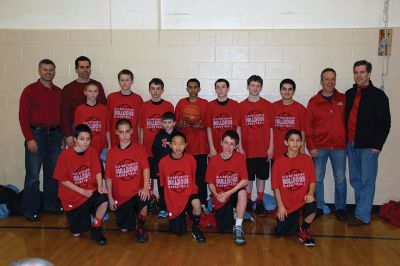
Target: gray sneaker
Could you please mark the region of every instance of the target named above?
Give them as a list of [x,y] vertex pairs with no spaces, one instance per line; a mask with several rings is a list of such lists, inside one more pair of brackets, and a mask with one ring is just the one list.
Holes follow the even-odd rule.
[[243,245],[246,242],[244,237],[244,233],[241,226],[234,226],[233,231],[233,237],[235,244],[239,245]]

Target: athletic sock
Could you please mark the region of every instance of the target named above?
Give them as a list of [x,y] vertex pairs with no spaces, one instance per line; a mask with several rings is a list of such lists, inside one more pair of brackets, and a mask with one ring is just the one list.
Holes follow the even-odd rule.
[[92,226],[94,228],[100,228],[102,225],[102,219],[95,217],[93,221]]
[[193,213],[192,217],[193,221],[193,227],[198,227],[199,225],[201,215],[194,215]]
[[301,227],[302,230],[304,231],[308,231],[308,230],[310,227],[311,223],[307,223],[306,221],[303,221],[303,223]]
[[144,226],[145,222],[147,218],[147,215],[145,215],[139,214],[138,222],[138,226],[142,226],[140,227]]
[[242,226],[243,218],[236,218],[235,225],[236,226],[240,226],[241,227]]
[[263,200],[264,193],[262,192],[258,192],[257,195],[257,199],[259,200]]
[[247,192],[247,199],[250,200],[251,200],[252,193],[251,192]]

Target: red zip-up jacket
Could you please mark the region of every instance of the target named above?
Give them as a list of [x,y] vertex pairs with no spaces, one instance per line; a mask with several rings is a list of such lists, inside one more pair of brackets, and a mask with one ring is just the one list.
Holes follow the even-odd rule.
[[345,103],[346,99],[345,95],[339,92],[335,88],[335,91],[331,103],[325,99],[320,91],[309,100],[307,107],[306,134],[306,142],[308,150],[310,151],[314,149],[327,149],[331,150],[344,149],[346,148],[346,132],[344,119],[345,109]]

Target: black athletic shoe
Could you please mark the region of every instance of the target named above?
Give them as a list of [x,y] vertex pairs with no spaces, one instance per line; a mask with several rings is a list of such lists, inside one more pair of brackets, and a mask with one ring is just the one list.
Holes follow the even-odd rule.
[[38,212],[34,211],[31,211],[25,214],[24,215],[25,219],[32,222],[39,221],[40,219],[39,214],[38,216]]
[[103,236],[101,228],[91,228],[91,239],[95,241],[98,245],[102,246],[107,244],[107,241],[105,237]]
[[254,203],[251,199],[247,199],[246,211],[250,213],[253,211],[253,207]]
[[200,230],[200,227],[198,226],[193,226],[192,233],[193,238],[198,242],[200,243],[204,243],[206,240],[204,236]]
[[142,227],[138,227],[137,232],[137,242],[142,243],[144,243],[148,241],[147,233],[145,231]]
[[336,209],[336,216],[337,220],[342,221],[342,222],[347,221],[348,218],[345,212],[346,211],[342,209],[338,209],[337,211]]
[[261,217],[265,217],[267,216],[267,212],[264,207],[263,201],[261,200],[257,200],[256,203],[256,212],[257,216]]

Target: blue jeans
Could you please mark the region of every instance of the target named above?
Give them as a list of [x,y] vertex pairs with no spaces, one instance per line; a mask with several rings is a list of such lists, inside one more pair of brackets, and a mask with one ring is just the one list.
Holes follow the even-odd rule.
[[372,154],[370,148],[362,149],[358,149],[354,148],[354,142],[348,142],[348,157],[349,163],[350,183],[355,192],[355,202],[356,206],[355,211],[355,216],[365,223],[370,223],[371,219],[371,212],[374,198],[376,178],[378,169],[378,160],[379,154]]
[[32,132],[35,140],[38,146],[38,153],[31,153],[27,148],[27,144],[25,141],[25,166],[26,172],[23,195],[22,208],[23,213],[26,214],[33,211],[37,212],[40,210],[41,204],[40,186],[39,175],[42,166],[43,164],[43,210],[48,211],[53,211],[58,209],[58,182],[52,178],[57,159],[61,151],[61,140],[62,138],[60,129],[54,129],[50,130],[45,128],[32,128]]
[[316,172],[316,187],[315,191],[316,195],[317,208],[323,209],[325,205],[324,196],[324,180],[326,168],[327,161],[329,157],[332,166],[334,179],[335,183],[335,210],[345,210],[346,208],[347,186],[345,174],[346,168],[346,150],[336,150],[318,149],[318,157],[313,158],[315,166]]

